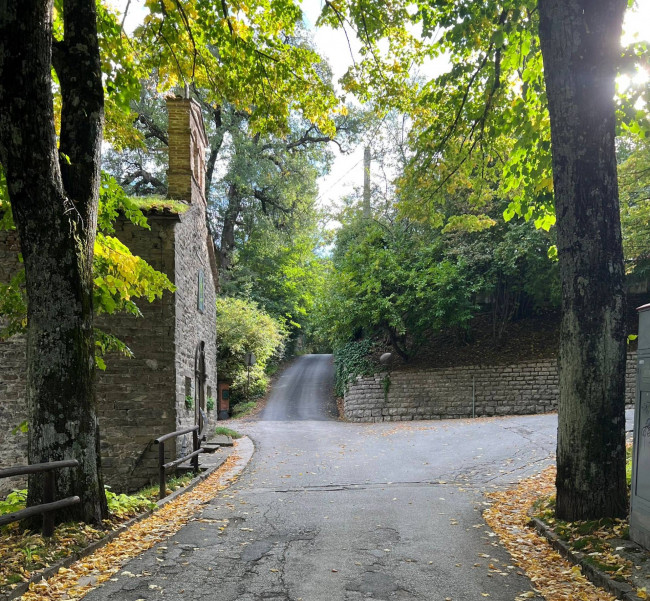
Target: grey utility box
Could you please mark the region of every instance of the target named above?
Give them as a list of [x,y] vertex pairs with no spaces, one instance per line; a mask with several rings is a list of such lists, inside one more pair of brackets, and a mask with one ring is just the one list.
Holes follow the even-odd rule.
[[637,391],[635,402],[634,429],[633,468],[630,501],[630,538],[650,550],[650,303],[639,308]]

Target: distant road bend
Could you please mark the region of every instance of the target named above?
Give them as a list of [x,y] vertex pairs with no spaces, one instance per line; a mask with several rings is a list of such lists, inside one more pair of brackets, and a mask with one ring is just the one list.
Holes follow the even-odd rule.
[[296,359],[290,367],[283,372],[273,387],[265,408],[260,416],[263,421],[323,420],[335,419],[337,412],[333,389],[334,383],[333,356],[328,354],[313,354],[302,356]]

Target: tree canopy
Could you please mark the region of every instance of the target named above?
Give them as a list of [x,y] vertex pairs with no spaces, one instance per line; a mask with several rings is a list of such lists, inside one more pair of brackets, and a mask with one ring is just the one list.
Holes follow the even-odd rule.
[[[385,0],[381,2],[327,2],[320,20],[332,26],[351,26],[362,44],[362,59],[348,71],[343,85],[366,99],[372,97],[380,106],[404,110],[414,119],[411,138],[414,149],[404,187],[403,207],[417,217],[437,216],[447,196],[464,187],[478,207],[492,188],[509,203],[504,218],[523,216],[545,230],[557,223],[563,318],[560,349],[560,423],[558,443],[558,515],[572,520],[625,514],[623,386],[625,349],[623,268],[614,137],[618,126],[642,134],[647,128],[647,112],[637,109],[646,100],[642,91],[629,90],[613,104],[616,72],[634,69],[647,55],[644,44],[624,50],[619,45],[626,2],[530,0],[526,2],[480,3],[457,0],[409,3],[402,0]],[[410,82],[410,67],[441,56],[449,60],[450,68],[420,85]],[[592,415],[607,415],[609,427],[593,421]],[[579,445],[585,439],[595,442],[587,448]]]

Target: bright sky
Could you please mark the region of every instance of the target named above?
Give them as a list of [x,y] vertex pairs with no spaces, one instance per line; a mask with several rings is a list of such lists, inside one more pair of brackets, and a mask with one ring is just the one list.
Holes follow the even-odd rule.
[[[349,155],[340,155],[334,145],[332,145],[337,157],[329,175],[322,177],[319,182],[319,205],[326,207],[339,204],[341,198],[351,193],[355,187],[361,187],[363,182],[363,150],[362,145]],[[327,27],[322,27],[315,31],[314,41],[320,53],[330,64],[336,81],[343,75],[352,63],[351,52],[356,53],[359,47],[355,37],[351,35],[348,41],[342,30],[333,30]],[[636,0],[636,6],[626,14],[622,43],[627,44],[636,39],[650,41],[650,0]],[[323,0],[301,0],[306,23],[309,28],[313,27],[324,5]],[[144,11],[144,0],[130,0],[129,15],[126,25],[127,31],[133,29],[142,18]],[[129,0],[111,0],[117,9],[123,10]],[[424,71],[432,75],[440,71],[440,65],[429,65]]]

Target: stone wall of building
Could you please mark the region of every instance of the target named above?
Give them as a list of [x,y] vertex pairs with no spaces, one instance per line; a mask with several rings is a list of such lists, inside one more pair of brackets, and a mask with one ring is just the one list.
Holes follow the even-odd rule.
[[[144,257],[154,268],[167,274],[177,287],[177,293],[167,293],[153,302],[138,302],[142,317],[124,314],[97,316],[96,327],[116,336],[130,348],[134,355],[131,359],[112,352],[106,358],[107,370],[97,372],[97,404],[101,438],[102,468],[106,484],[117,490],[132,490],[157,480],[158,451],[153,441],[158,436],[195,423],[195,409],[188,410],[185,405],[185,377],[190,379],[194,396],[194,353],[199,340],[205,341],[206,372],[205,397],[216,396],[216,338],[215,291],[210,267],[207,258],[207,229],[199,207],[192,207],[183,217],[182,224],[178,215],[148,215],[150,230],[140,229],[121,217],[115,222],[115,235],[136,255]],[[28,416],[25,399],[26,373],[25,341],[21,335],[0,343],[0,418],[3,426],[0,430],[0,466],[26,464],[27,436],[23,433],[12,434],[11,430]],[[0,281],[8,281],[19,265],[15,234],[0,231]],[[191,447],[191,436],[166,444],[168,460]],[[197,302],[197,285],[199,268],[204,272],[204,312],[199,312]],[[25,484],[23,479],[0,480],[0,495]],[[216,419],[216,409],[206,413],[212,422]],[[177,307],[185,313],[178,316]]]
[[[0,344],[0,467],[27,464],[27,434],[18,431],[14,434],[13,430],[27,417],[25,365],[26,365],[25,341],[23,336],[15,336]],[[21,266],[19,259],[19,241],[16,232],[0,231],[0,282],[8,282]],[[26,480],[22,478],[0,479],[0,496],[13,489],[24,487]]]
[[[175,384],[175,295],[166,291],[162,298],[149,303],[145,300],[137,303],[142,313],[141,317],[125,314],[98,316],[96,326],[122,340],[134,354],[131,359],[113,352],[106,357],[107,370],[98,372],[97,385],[97,400],[101,439],[102,469],[106,483],[116,490],[134,490],[157,480],[158,450],[153,441],[159,436],[176,430]],[[150,231],[137,227],[124,218],[118,218],[115,225],[115,234],[134,254],[142,257],[154,268],[167,274],[174,281],[175,228],[178,223],[178,215],[148,215]],[[173,440],[166,444],[168,459],[176,456]]]
[[[154,443],[156,437],[199,422],[198,402],[189,410],[185,401],[187,395],[202,399],[203,409],[208,418],[207,429],[214,427],[217,410],[207,411],[207,399],[216,396],[216,265],[206,222],[206,204],[203,196],[204,152],[207,141],[201,120],[200,105],[182,98],[168,101],[170,112],[170,196],[188,201],[190,209],[178,215],[166,209],[148,214],[150,231],[137,227],[124,218],[117,218],[114,235],[135,254],[142,257],[154,268],[165,273],[176,286],[176,291],[152,302],[137,302],[143,316],[121,314],[97,317],[96,326],[120,339],[132,350],[133,358],[113,353],[104,358],[108,369],[97,374],[97,405],[101,439],[102,468],[105,483],[118,491],[131,491],[158,479],[158,450]],[[26,463],[26,435],[21,433],[14,436],[10,430],[28,416],[25,404],[26,363],[24,338],[17,336],[0,344],[0,416],[3,426],[0,430],[0,466]],[[19,266],[16,234],[0,231],[0,281],[7,281]],[[166,442],[166,455],[169,460],[190,451],[192,436]],[[197,346],[203,342],[206,378],[201,396],[196,384],[195,361]],[[0,494],[22,483],[0,480]],[[202,282],[202,307],[198,304],[199,274]]]
[[[344,397],[344,415],[349,421],[368,422],[465,418],[475,416],[482,416],[543,413],[556,410],[558,397],[558,375],[556,358],[508,365],[473,366],[412,371],[395,371],[370,377],[360,377],[349,385]],[[626,377],[626,406],[633,406],[636,386],[636,353],[628,355]]]
[[[208,144],[203,124],[200,105],[192,100],[181,98],[166,98],[170,139],[168,179],[170,197],[189,202],[189,210],[183,213],[175,229],[176,341],[176,402],[177,428],[182,429],[200,423],[205,431],[213,427],[217,414],[216,406],[211,412],[207,408],[208,397],[216,404],[217,385],[216,346],[216,264],[213,245],[207,226],[207,206],[204,194],[205,176],[205,148]],[[190,450],[193,438],[188,435],[179,440],[179,453]],[[203,353],[205,378],[202,383],[198,376],[200,347]],[[193,406],[188,408],[185,401],[192,396]],[[209,420],[204,423],[204,415]]]
[[[213,427],[216,419],[217,372],[216,357],[216,293],[211,266],[209,261],[208,246],[211,242],[207,229],[205,215],[205,201],[195,200],[188,211],[181,216],[181,221],[176,227],[176,266],[175,270],[176,298],[176,386],[177,428],[184,428],[199,423],[199,400],[203,398],[203,412],[208,418],[207,428]],[[206,378],[203,387],[203,395],[197,388],[196,368],[197,348],[203,342]],[[194,401],[191,410],[186,407],[185,398],[189,392]],[[211,396],[216,405],[210,412],[207,408],[207,400]],[[187,436],[181,443],[189,450],[191,446],[191,437]],[[202,284],[202,307],[199,306],[199,284],[201,278]]]

